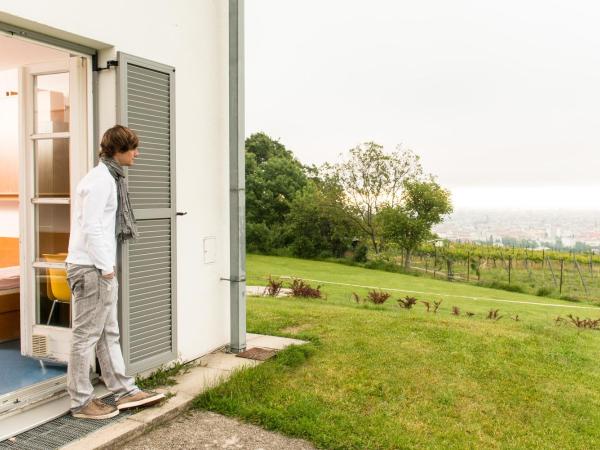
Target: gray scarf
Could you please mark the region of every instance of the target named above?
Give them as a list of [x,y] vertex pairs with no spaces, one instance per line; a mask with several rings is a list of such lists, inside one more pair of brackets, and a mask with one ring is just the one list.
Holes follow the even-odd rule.
[[107,167],[110,173],[115,180],[117,185],[117,192],[118,204],[116,218],[116,236],[119,242],[123,242],[129,239],[138,239],[138,232],[135,223],[135,217],[131,205],[129,196],[127,183],[123,169],[113,158],[109,158],[102,156],[101,160]]

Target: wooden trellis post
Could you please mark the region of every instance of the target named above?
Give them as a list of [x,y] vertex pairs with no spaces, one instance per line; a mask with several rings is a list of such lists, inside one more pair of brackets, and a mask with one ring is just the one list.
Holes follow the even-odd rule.
[[528,256],[526,253],[525,260],[525,267],[528,273],[528,277],[531,282],[532,279],[532,274],[531,270],[529,266],[528,260]]
[[470,271],[471,261],[470,252],[468,252],[467,263],[467,282],[471,281],[470,280]]
[[[547,265],[550,270],[554,284],[555,287],[558,287],[557,281],[554,273],[552,267],[550,260],[546,256],[547,260]],[[561,276],[561,285],[562,283],[562,274]]]
[[545,287],[545,251],[543,248],[542,253],[542,274],[543,284]]
[[574,254],[573,256],[573,260],[579,274],[582,285],[587,296],[588,295],[589,295],[587,287],[584,279],[578,262]]
[[560,282],[559,293],[562,294],[563,280],[563,273],[564,263],[564,259],[561,259],[560,262]]

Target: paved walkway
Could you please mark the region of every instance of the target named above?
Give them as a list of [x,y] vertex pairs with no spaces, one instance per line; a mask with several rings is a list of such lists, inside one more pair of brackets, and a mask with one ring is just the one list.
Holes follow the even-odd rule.
[[[266,296],[266,286],[246,286],[246,292],[247,296]],[[292,291],[290,288],[281,288],[278,297],[283,297],[291,295]]]
[[316,448],[306,441],[291,438],[272,432],[267,431],[257,426],[245,424],[233,419],[214,413],[203,411],[194,411],[183,414],[169,423],[153,430],[121,447],[122,450],[162,450],[224,449],[273,450],[312,450]]
[[[63,450],[81,450],[117,448],[131,442],[132,447],[125,448],[170,449],[201,449],[220,448],[243,449],[308,449],[312,448],[302,441],[292,440],[276,434],[267,432],[257,427],[240,424],[233,420],[212,413],[188,411],[189,407],[194,398],[203,391],[224,381],[237,369],[244,367],[252,367],[262,362],[237,357],[236,355],[218,351],[205,356],[196,361],[197,365],[186,373],[176,377],[177,384],[167,389],[155,389],[161,392],[169,392],[175,395],[161,405],[145,409],[122,420],[88,435],[64,447]],[[300,340],[273,336],[258,335],[248,333],[247,338],[247,349],[256,347],[279,350],[291,345],[306,343]],[[273,442],[281,442],[286,445],[274,445]],[[145,440],[151,435],[156,437]],[[174,423],[169,422],[176,418]]]

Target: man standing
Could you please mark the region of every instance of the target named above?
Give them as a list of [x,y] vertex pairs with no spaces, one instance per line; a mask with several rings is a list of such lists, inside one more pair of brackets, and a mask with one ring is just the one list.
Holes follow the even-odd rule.
[[[122,167],[132,165],[139,154],[137,136],[131,129],[117,125],[104,132],[101,143],[100,162],[78,184],[75,196],[67,261],[67,275],[73,298],[72,342],[67,377],[67,386],[71,401],[71,411],[74,418],[103,419],[115,416],[123,409],[153,404],[162,399],[165,395],[141,390],[136,386],[133,379],[125,374],[125,366],[119,342],[120,337],[117,316],[118,284],[116,274],[117,241],[121,242],[138,237],[127,189],[127,185]],[[109,405],[94,397],[89,375],[95,349],[97,354],[103,379],[108,389],[115,394],[117,407]]]

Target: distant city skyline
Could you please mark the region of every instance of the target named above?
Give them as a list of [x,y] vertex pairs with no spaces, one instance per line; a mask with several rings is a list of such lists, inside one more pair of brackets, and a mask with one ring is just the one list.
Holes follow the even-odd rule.
[[349,0],[248,0],[246,4],[246,133],[261,131],[281,140],[303,163],[316,164],[336,160],[338,154],[364,141],[374,140],[391,150],[399,143],[420,155],[425,169],[438,177],[439,182],[453,192],[456,207],[484,207],[487,199],[488,206],[540,207],[600,209],[600,132],[600,83],[600,35],[596,29],[600,19],[600,4],[579,0],[568,2],[523,1],[425,0],[421,2],[374,0],[369,2]]
[[441,224],[435,226],[434,230],[440,237],[454,241],[484,242],[499,245],[506,244],[503,239],[508,238],[519,241],[527,241],[530,247],[539,247],[551,245],[556,246],[559,241],[562,247],[573,248],[580,242],[600,251],[600,216],[593,211],[579,211],[575,213],[565,210],[518,210],[514,209],[498,210],[469,209],[471,210],[459,210]]

